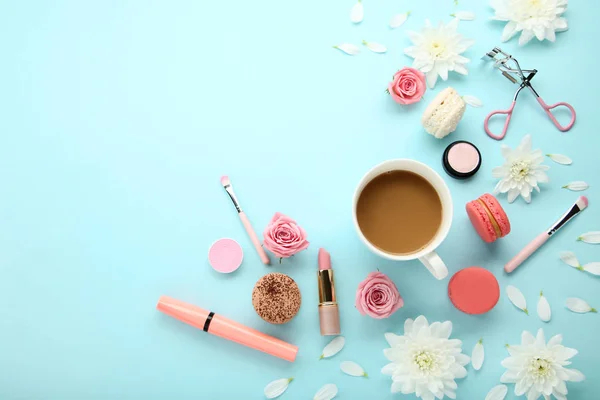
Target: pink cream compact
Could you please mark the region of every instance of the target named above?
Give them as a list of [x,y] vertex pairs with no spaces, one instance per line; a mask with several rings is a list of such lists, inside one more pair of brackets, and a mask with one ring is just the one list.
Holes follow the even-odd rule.
[[466,141],[456,141],[449,145],[444,152],[442,161],[445,171],[451,176],[457,179],[466,179],[476,174],[481,165],[481,155],[477,147],[471,143]]
[[222,238],[213,243],[209,250],[208,257],[209,263],[217,272],[224,273],[230,273],[238,269],[242,262],[243,258],[243,251],[240,245],[235,240],[227,238]]

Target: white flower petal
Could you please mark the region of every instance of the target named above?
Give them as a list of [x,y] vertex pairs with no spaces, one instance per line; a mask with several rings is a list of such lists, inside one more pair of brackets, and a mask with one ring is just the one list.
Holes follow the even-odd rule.
[[345,344],[345,338],[342,336],[337,336],[337,337],[330,341],[324,348],[320,357],[320,359],[332,357],[333,356],[342,350]]
[[589,186],[586,182],[582,181],[573,181],[575,182],[571,182],[568,184],[561,187],[564,188],[568,189],[572,191],[583,191],[589,188]]
[[362,42],[363,46],[364,45],[370,50],[376,53],[383,53],[387,52],[387,47],[382,44],[374,42],[368,42],[364,40]]
[[326,384],[317,392],[313,398],[313,400],[330,400],[336,397],[338,393],[338,389],[336,385],[334,384]]
[[535,338],[531,333],[527,331],[523,331],[521,335],[521,345],[523,345],[524,346],[533,344],[535,342]]
[[470,106],[478,108],[483,106],[483,102],[478,98],[474,96],[470,95],[464,95],[462,97],[466,104],[470,105]]
[[367,374],[361,366],[354,362],[350,361],[345,361],[340,364],[340,369],[346,374],[352,376],[361,377],[365,377],[369,376]]
[[448,339],[450,336],[452,332],[452,322],[450,321],[446,321],[441,323],[441,325],[439,329],[439,337],[442,338]]
[[480,370],[484,361],[484,356],[485,354],[483,344],[483,339],[480,339],[476,344],[473,349],[471,357],[471,363],[474,369],[476,370]]
[[586,301],[579,298],[568,298],[566,301],[566,307],[571,311],[578,313],[597,312],[597,310],[596,309],[591,307]]
[[514,286],[510,285],[506,287],[506,292],[510,301],[518,308],[527,314],[528,312],[525,298],[521,291]]
[[393,348],[398,346],[402,344],[407,340],[404,336],[400,336],[389,332],[384,334],[385,338],[389,345]]
[[590,273],[594,275],[600,275],[600,262],[593,262],[584,265],[583,268],[584,271]]
[[470,11],[458,11],[458,12],[451,14],[451,16],[463,21],[471,21],[475,19],[475,13]]
[[508,392],[508,387],[505,385],[501,384],[494,387],[488,393],[485,398],[485,400],[504,400]]
[[585,375],[578,370],[574,369],[567,369],[567,372],[569,376],[569,380],[573,382],[580,382],[584,380],[585,380]]
[[537,313],[539,317],[543,322],[547,322],[550,321],[551,317],[551,309],[549,303],[547,299],[543,294],[543,292],[540,292],[540,295],[538,300],[537,309]]
[[351,10],[350,17],[352,23],[361,23],[364,17],[364,8],[362,3],[361,0],[357,0],[359,1],[353,6]]
[[284,393],[287,389],[289,384],[294,378],[282,378],[284,379],[279,379],[269,383],[264,389],[264,394],[267,399],[273,399],[278,397]]
[[390,28],[395,29],[403,25],[404,23],[407,19],[410,14],[410,12],[406,12],[406,13],[397,14],[393,16],[390,22]]
[[345,43],[343,44],[333,46],[334,48],[339,50],[349,55],[357,55],[360,51],[360,50],[357,46],[352,44]]
[[465,366],[469,364],[470,361],[471,363],[471,358],[465,354],[460,353],[455,355],[455,359],[458,364],[462,366]]
[[577,238],[578,241],[582,241],[589,244],[600,244],[600,231],[591,231],[593,232],[588,232],[581,235]]
[[560,258],[563,262],[572,267],[576,268],[580,268],[581,266],[576,256],[573,252],[570,251],[560,252]]
[[568,157],[564,155],[558,154],[546,154],[546,156],[550,158],[553,161],[559,164],[565,165],[569,165],[572,164],[572,160]]

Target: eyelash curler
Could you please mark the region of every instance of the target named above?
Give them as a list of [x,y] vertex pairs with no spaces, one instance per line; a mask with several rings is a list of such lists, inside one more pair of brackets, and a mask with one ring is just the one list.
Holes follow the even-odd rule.
[[[494,67],[501,71],[504,76],[513,83],[520,83],[519,87],[514,95],[512,103],[509,109],[505,110],[497,110],[492,112],[485,118],[484,125],[485,132],[492,138],[498,140],[502,140],[506,135],[513,111],[515,107],[518,96],[522,89],[527,88],[535,95],[537,101],[544,110],[557,129],[563,132],[570,130],[574,125],[576,117],[576,113],[573,107],[565,101],[550,105],[546,104],[532,86],[531,81],[538,71],[534,69],[522,69],[516,58],[496,47],[488,53],[481,59],[494,61]],[[497,135],[491,132],[489,128],[489,119],[495,115],[507,115],[501,135]],[[566,108],[570,111],[571,119],[567,126],[563,126],[560,124],[552,113],[552,110],[561,106]]]

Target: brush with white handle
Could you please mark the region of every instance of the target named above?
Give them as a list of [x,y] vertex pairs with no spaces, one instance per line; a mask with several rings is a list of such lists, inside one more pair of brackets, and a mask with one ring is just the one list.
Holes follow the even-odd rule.
[[221,183],[231,199],[239,215],[241,221],[261,260],[265,265],[269,265],[270,261],[268,256],[262,246],[255,232],[252,227],[248,218],[241,208],[233,190],[231,183],[228,176],[221,176]]
[[564,225],[588,206],[588,198],[582,195],[569,210],[555,223],[552,226],[548,231],[541,233],[510,261],[506,264],[504,268],[507,273],[511,273],[513,271],[538,249],[555,233]]

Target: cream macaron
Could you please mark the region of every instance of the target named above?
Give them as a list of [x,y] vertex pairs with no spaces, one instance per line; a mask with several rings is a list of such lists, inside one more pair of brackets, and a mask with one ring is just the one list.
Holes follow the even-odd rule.
[[440,92],[428,106],[422,117],[422,125],[428,133],[439,139],[443,138],[456,130],[457,126],[464,114],[466,107],[466,103],[454,88],[448,87]]

